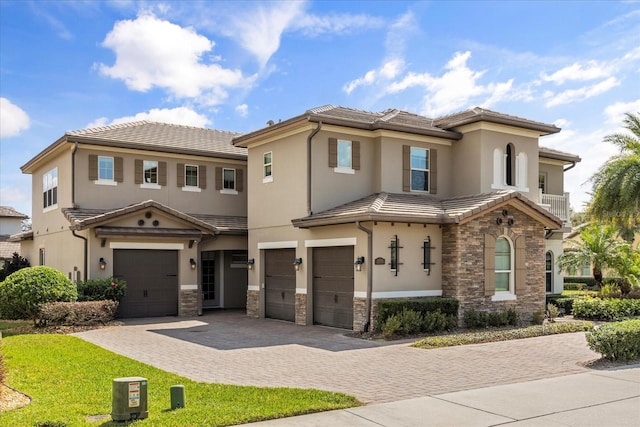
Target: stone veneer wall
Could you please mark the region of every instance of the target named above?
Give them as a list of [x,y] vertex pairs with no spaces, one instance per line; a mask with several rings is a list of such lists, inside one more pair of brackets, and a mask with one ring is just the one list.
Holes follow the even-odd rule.
[[196,316],[198,313],[198,290],[180,290],[179,316]]
[[259,318],[260,316],[259,306],[260,298],[260,292],[253,290],[248,290],[247,293],[246,314],[250,317]]
[[[459,321],[461,325],[465,310],[472,308],[485,311],[498,311],[511,307],[515,309],[523,322],[531,321],[535,311],[545,311],[545,253],[544,230],[543,225],[509,205],[493,211],[461,225],[455,224],[446,224],[442,230],[442,260],[442,282],[443,296],[456,298],[460,301]],[[484,296],[484,234],[492,234],[495,238],[506,234],[513,242],[517,236],[524,235],[526,244],[525,253],[526,283],[516,283],[517,299],[513,301],[491,301],[491,296]],[[506,218],[502,225],[496,224],[496,218],[502,217],[502,209],[507,209],[514,222],[512,226],[506,226]]]
[[295,293],[295,323],[299,325],[307,325],[307,294]]

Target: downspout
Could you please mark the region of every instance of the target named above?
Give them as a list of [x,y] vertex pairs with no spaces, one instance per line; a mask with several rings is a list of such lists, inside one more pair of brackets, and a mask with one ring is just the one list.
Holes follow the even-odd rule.
[[373,249],[372,230],[368,229],[361,225],[360,221],[356,221],[356,226],[361,230],[367,233],[367,257],[368,261],[367,272],[367,285],[365,307],[365,311],[366,321],[364,327],[364,332],[368,332],[370,328],[370,323],[372,300],[372,290],[373,268],[373,263],[372,259]]
[[573,161],[570,166],[562,170],[564,171],[562,172],[566,172],[571,169],[575,167],[577,162]]
[[[198,300],[198,307],[197,316],[203,316],[203,310],[202,303],[203,299],[202,288],[202,275],[199,269],[197,274]],[[198,265],[202,268],[201,247],[202,243],[206,241],[215,241],[219,235],[219,231],[215,231],[212,236],[207,236],[203,238],[198,242],[197,247],[198,254],[197,252]]]
[[87,238],[77,234],[75,229],[71,229],[72,233],[74,237],[82,239],[84,242],[84,280],[88,280],[88,240]]
[[71,198],[71,203],[73,208],[77,208],[75,201],[75,175],[76,167],[75,162],[76,154],[78,147],[78,143],[76,140],[72,153],[72,164],[71,177],[72,181]]
[[312,158],[311,147],[312,139],[321,129],[322,125],[322,121],[319,121],[317,128],[312,131],[307,138],[307,216],[312,214],[311,206],[312,200],[312,181],[311,183],[312,175]]

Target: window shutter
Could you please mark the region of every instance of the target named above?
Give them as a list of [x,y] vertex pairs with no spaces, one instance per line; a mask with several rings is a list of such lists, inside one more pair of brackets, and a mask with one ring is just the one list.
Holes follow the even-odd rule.
[[236,169],[236,181],[235,186],[236,184],[236,190],[241,193],[244,189],[243,180],[243,169]]
[[221,190],[223,185],[223,168],[219,167],[215,167],[215,189],[217,190]]
[[181,163],[177,163],[177,187],[184,187],[185,185],[185,164]]
[[360,142],[358,141],[352,141],[352,168],[355,170],[360,170]]
[[521,295],[525,292],[526,288],[526,251],[525,253],[526,246],[525,237],[526,236],[522,235],[516,238],[514,243],[515,249],[515,295]]
[[411,161],[410,157],[411,153],[411,147],[408,145],[403,145],[403,187],[403,191],[407,192],[411,191],[411,167],[410,163]]
[[93,154],[90,154],[88,160],[89,158],[89,166],[88,170],[89,180],[93,181],[98,180],[98,156]]
[[484,296],[491,296],[495,294],[495,252],[496,238],[489,234],[484,234],[484,239]]
[[329,143],[328,147],[329,151],[329,162],[328,166],[333,168],[337,167],[338,156],[337,149],[337,139],[335,138],[329,138]]
[[124,181],[123,174],[123,158],[121,157],[114,157],[114,180],[117,182],[122,182]]
[[143,160],[139,159],[135,159],[135,181],[134,179],[135,184],[142,184],[143,182]]
[[158,184],[161,186],[166,186],[167,184],[167,163],[165,162],[158,162]]
[[437,194],[437,150],[433,149],[429,149],[429,178],[430,194]]
[[199,165],[198,168],[198,182],[199,188],[204,189],[206,189],[206,166],[204,165]]

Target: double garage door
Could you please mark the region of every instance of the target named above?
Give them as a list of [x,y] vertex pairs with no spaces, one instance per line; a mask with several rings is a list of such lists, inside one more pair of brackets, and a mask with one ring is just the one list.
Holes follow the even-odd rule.
[[119,317],[142,317],[178,315],[178,252],[171,250],[127,250],[114,250],[114,277],[123,278],[127,283],[127,288],[125,296],[120,303],[118,310]]
[[[318,324],[349,329],[353,328],[353,295],[354,283],[353,246],[343,247],[322,247],[313,249],[312,276],[313,323]],[[295,295],[296,273],[292,263],[295,258],[295,249],[279,249],[265,251],[266,274],[265,279],[265,313],[266,317],[291,321],[295,321]]]

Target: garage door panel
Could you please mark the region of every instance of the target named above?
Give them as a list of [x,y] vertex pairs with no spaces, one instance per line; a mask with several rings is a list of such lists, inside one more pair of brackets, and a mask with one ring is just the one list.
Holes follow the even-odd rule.
[[313,257],[313,313],[314,323],[341,328],[352,329],[353,325],[353,305],[354,285],[353,246],[343,247],[314,248]]
[[293,266],[293,261],[295,257],[295,249],[276,249],[265,251],[265,317],[291,321],[295,321],[295,291],[296,283],[295,270]]

